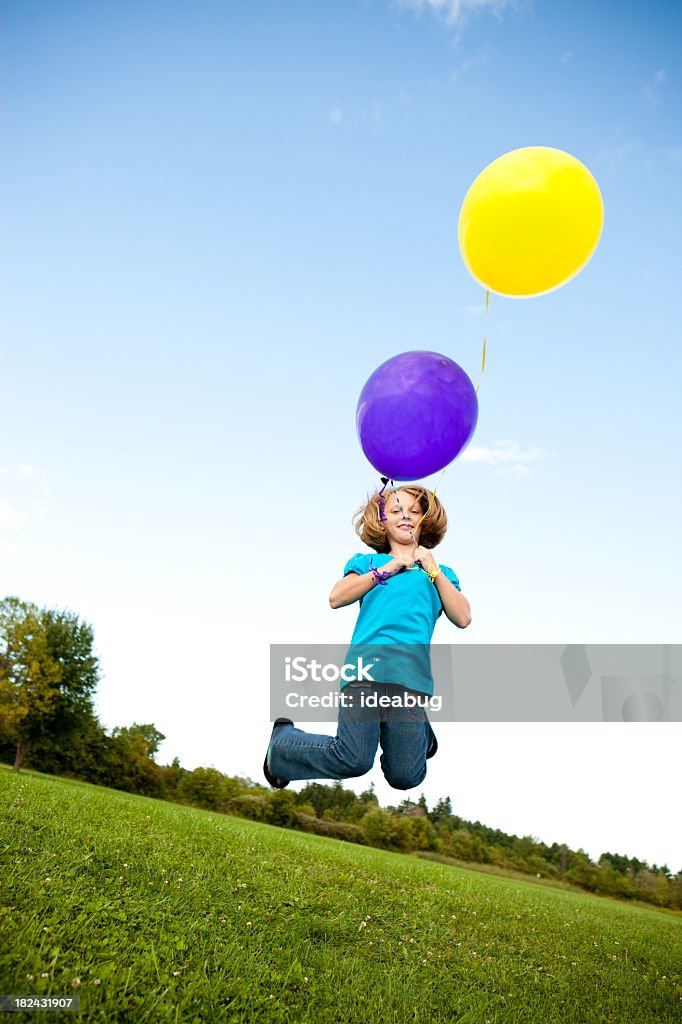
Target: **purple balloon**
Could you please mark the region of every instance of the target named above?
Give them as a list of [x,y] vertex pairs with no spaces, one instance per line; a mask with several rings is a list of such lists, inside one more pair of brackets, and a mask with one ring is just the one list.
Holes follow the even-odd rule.
[[431,351],[411,351],[393,357],[378,367],[366,382],[358,402],[356,420],[358,435],[363,450],[370,463],[381,475],[397,481],[416,480],[443,469],[463,450],[473,436],[478,418],[478,402],[473,384],[461,367],[446,356]]

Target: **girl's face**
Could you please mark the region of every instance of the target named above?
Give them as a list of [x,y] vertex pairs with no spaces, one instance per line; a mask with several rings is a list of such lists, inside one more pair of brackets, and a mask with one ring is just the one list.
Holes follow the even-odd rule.
[[389,543],[409,544],[418,543],[421,532],[421,524],[417,526],[423,514],[418,498],[402,490],[398,490],[397,494],[392,492],[387,499],[384,511],[388,521],[383,523]]

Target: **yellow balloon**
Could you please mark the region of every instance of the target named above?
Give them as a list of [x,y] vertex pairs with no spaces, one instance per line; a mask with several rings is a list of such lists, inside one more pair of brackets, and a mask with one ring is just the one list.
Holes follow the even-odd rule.
[[555,289],[579,273],[594,253],[602,231],[604,214],[601,193],[593,176],[582,163],[568,153],[549,147],[528,147],[509,152],[489,164],[478,176],[465,196],[459,215],[458,236],[462,258],[473,277],[488,289],[499,294],[511,296],[537,295]]

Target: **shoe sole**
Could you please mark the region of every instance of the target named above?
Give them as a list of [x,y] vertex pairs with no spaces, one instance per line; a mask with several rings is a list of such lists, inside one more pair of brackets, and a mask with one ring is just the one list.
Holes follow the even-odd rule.
[[[282,781],[278,782],[276,778],[270,771],[267,759],[267,751],[263,765],[263,773],[267,781],[272,788],[279,789],[285,789],[289,784],[289,780]],[[295,724],[289,718],[277,718],[273,724],[273,729],[271,734],[270,743],[278,726],[286,724]],[[269,743],[268,750],[270,745]]]

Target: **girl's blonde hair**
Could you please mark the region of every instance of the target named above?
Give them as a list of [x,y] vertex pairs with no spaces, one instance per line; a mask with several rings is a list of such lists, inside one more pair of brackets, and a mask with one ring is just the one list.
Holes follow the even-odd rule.
[[[425,487],[418,485],[406,484],[395,488],[410,495],[418,500],[424,517],[421,523],[420,545],[430,549],[437,546],[445,535],[447,528],[447,516],[444,508],[436,495]],[[360,507],[353,516],[354,531],[364,543],[379,553],[387,553],[390,547],[380,517],[380,501],[386,503],[393,494],[392,490],[384,489],[383,496],[378,489],[370,498],[365,505]]]

